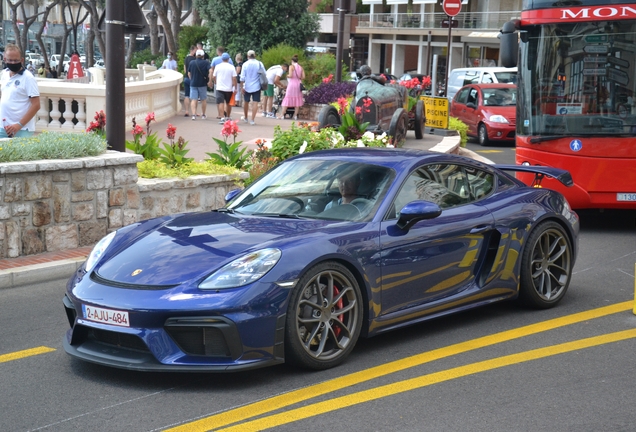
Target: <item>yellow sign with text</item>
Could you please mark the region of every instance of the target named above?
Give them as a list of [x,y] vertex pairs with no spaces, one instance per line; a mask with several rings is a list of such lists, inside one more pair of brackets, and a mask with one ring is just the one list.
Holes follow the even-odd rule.
[[419,96],[423,101],[426,121],[424,126],[428,127],[442,129],[448,129],[449,123],[449,100],[444,97],[437,97]]

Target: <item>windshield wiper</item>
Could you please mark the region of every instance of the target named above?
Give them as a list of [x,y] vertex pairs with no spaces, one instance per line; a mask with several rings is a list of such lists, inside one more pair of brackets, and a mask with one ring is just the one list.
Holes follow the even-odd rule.
[[561,138],[565,138],[565,136],[563,135],[545,135],[547,136],[542,136],[534,137],[530,139],[530,143],[539,143],[547,141],[556,140]]
[[289,214],[269,213],[252,213],[252,216],[274,217],[293,219],[306,219],[296,214]]

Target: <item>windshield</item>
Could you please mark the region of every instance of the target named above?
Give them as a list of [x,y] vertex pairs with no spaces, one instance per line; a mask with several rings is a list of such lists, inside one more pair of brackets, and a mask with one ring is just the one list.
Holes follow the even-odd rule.
[[636,21],[605,21],[533,26],[522,37],[518,89],[517,134],[524,136],[618,136],[632,134],[636,131],[636,104],[634,98],[635,85]]
[[311,218],[345,221],[357,221],[368,220],[372,218],[394,176],[393,170],[379,166],[331,159],[319,160],[301,160],[288,161],[279,165],[249,187],[227,206],[227,209],[244,214],[278,217]]

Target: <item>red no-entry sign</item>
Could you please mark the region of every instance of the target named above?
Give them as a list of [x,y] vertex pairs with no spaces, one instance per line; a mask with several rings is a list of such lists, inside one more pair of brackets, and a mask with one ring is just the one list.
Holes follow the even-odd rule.
[[448,15],[452,17],[458,15],[461,9],[461,0],[444,0],[443,2],[443,6],[444,12]]

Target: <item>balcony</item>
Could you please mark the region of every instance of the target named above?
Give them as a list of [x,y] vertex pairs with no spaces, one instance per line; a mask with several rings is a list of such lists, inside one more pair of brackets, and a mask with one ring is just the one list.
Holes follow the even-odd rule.
[[[448,20],[448,16],[444,13],[427,13],[423,14],[417,13],[382,13],[380,14],[359,14],[356,31],[366,33],[365,29],[397,29],[438,29],[443,28],[442,21]],[[505,12],[466,12],[460,13],[453,19],[459,22],[457,28],[461,30],[482,30],[499,31],[504,23],[513,19],[520,17],[520,11],[507,11]]]

